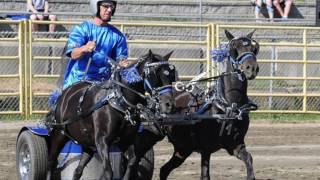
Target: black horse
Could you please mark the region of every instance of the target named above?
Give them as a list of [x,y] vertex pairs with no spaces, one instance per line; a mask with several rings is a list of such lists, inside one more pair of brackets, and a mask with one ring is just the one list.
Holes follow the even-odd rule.
[[[111,166],[109,160],[109,152],[111,144],[117,143],[120,149],[124,152],[134,140],[141,120],[139,113],[141,108],[147,109],[156,106],[162,112],[169,113],[173,107],[172,84],[176,77],[175,67],[167,62],[172,52],[164,56],[153,54],[150,49],[149,53],[139,58],[137,62],[126,69],[120,71],[116,70],[111,79],[102,83],[97,84],[90,82],[82,81],[64,90],[58,99],[56,104],[56,108],[53,113],[55,118],[54,122],[47,120],[47,125],[51,126],[49,145],[49,158],[47,180],[53,179],[57,164],[57,156],[66,142],[70,139],[78,143],[82,146],[84,152],[77,168],[74,173],[73,179],[80,179],[84,168],[96,150],[101,157],[104,170],[104,174],[101,179],[111,180],[113,176]],[[151,95],[144,95],[148,93]]]
[[[169,139],[173,144],[175,148],[174,154],[171,160],[165,166],[161,168],[160,179],[166,179],[170,172],[175,168],[181,165],[188,156],[195,150],[200,151],[203,155],[202,175],[203,179],[209,179],[209,162],[210,154],[221,148],[228,149],[230,154],[237,153],[237,157],[241,158],[245,161],[248,168],[248,177],[254,177],[251,162],[251,155],[246,151],[243,140],[248,128],[249,122],[248,114],[242,113],[242,121],[235,121],[233,128],[233,135],[226,135],[220,136],[220,130],[223,123],[214,119],[204,120],[200,123],[195,123],[196,121],[187,122],[182,120],[175,121],[173,124],[178,123],[181,125],[170,126],[171,122],[165,119],[153,123],[153,125],[146,126],[143,131],[136,136],[134,145],[135,157],[131,159],[128,165],[128,169],[132,169],[131,174],[126,173],[126,176],[131,176],[133,180],[136,176],[136,171],[140,160],[148,150],[154,146],[157,142],[162,140],[167,135]],[[251,105],[247,96],[247,79],[254,79],[259,71],[259,68],[256,59],[259,49],[259,44],[255,41],[251,39],[254,32],[250,33],[245,37],[235,38],[230,32],[226,31],[226,34],[229,40],[228,48],[230,49],[226,54],[228,59],[226,63],[226,68],[220,77],[219,93],[223,98],[224,102],[218,104],[215,98],[213,103],[204,102],[200,99],[196,98],[197,94],[193,94],[189,92],[180,93],[175,91],[175,110],[179,112],[176,117],[183,117],[186,113],[204,111],[200,113],[210,115],[220,113],[225,114],[225,109],[233,103],[236,103],[239,107],[243,105]],[[190,101],[196,102],[196,108],[190,108]],[[204,92],[198,92],[198,95],[203,95]],[[231,136],[236,136],[236,139],[232,139]],[[190,124],[195,124],[182,126],[182,124]],[[207,96],[213,96],[213,94]]]
[[[169,140],[174,146],[174,152],[171,158],[165,165],[161,167],[160,174],[160,179],[165,180],[173,169],[179,167],[192,152],[196,151],[201,153],[201,179],[210,179],[209,169],[210,157],[211,154],[222,148],[226,149],[230,155],[234,155],[245,163],[247,170],[247,180],[255,179],[252,163],[252,156],[246,149],[244,139],[248,129],[249,123],[249,109],[257,107],[249,99],[247,95],[247,81],[255,78],[259,71],[256,56],[259,49],[258,43],[252,39],[253,32],[244,37],[235,38],[231,33],[226,30],[226,35],[229,40],[228,48],[229,48],[228,54],[225,60],[225,68],[217,80],[218,83],[210,90],[204,103],[198,103],[202,100],[195,100],[193,93],[185,92],[176,97],[176,107],[182,109],[179,114],[191,113],[196,114],[200,114],[204,117],[210,117],[201,119],[199,122],[192,125],[176,125],[168,127],[168,136]],[[221,113],[221,119],[213,118],[209,118]],[[190,102],[193,102],[196,108],[191,109]],[[207,102],[209,98],[213,102]]]

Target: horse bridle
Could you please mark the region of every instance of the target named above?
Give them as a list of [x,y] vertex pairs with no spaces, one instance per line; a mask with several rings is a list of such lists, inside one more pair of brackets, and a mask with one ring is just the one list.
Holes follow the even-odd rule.
[[[147,101],[150,107],[157,106],[156,104],[159,102],[159,97],[167,93],[172,93],[173,91],[172,85],[166,85],[161,87],[155,88],[153,87],[148,79],[149,75],[153,72],[156,73],[156,68],[162,65],[171,64],[166,61],[160,61],[162,62],[148,63],[144,64],[143,71],[145,77],[142,78],[144,82],[144,89],[149,92],[151,92],[151,96],[149,95],[144,94],[137,91],[128,86],[128,85],[124,84],[118,80],[114,79],[110,79],[109,81],[116,85],[126,89],[137,95],[141,98]],[[136,108],[136,106],[132,104],[123,96],[121,96],[121,98],[128,106],[132,108]],[[120,69],[115,68],[115,71],[113,71],[113,75],[111,77],[116,78],[114,77],[118,77],[114,73]],[[147,59],[141,58],[140,58],[137,63],[138,64],[146,60]],[[175,70],[174,66],[172,65],[173,66],[173,70]]]
[[[247,52],[251,52],[255,54],[256,55],[257,55],[260,49],[260,47],[259,43],[255,40],[248,37],[237,37],[239,38],[234,38],[228,42],[227,46],[227,48],[228,46],[230,53],[231,51],[230,55],[233,56],[235,55],[231,52],[233,51],[236,49],[233,47],[233,43],[238,40],[241,39],[245,40],[247,41],[243,41],[242,44],[244,46],[251,46],[251,47],[250,51]],[[242,55],[241,54],[240,55],[236,55],[238,56],[233,58],[237,58]]]
[[252,52],[248,52],[250,51],[246,52],[245,52],[241,54],[235,59],[233,57],[229,56],[228,58],[232,65],[234,70],[239,70],[240,73],[241,71],[241,69],[240,71],[239,66],[246,62],[247,60],[248,62],[248,58],[245,57],[253,56],[255,57],[256,55]]
[[[145,89],[150,91],[152,94],[152,96],[159,96],[168,93],[172,93],[173,91],[172,85],[165,85],[161,87],[155,88],[153,87],[148,79],[151,75],[151,72],[155,73],[153,74],[156,78],[158,76],[155,74],[157,70],[156,69],[161,66],[164,65],[169,65],[170,71],[174,71],[175,74],[176,72],[175,67],[167,61],[159,61],[161,62],[147,63],[145,64],[143,69],[145,77],[144,80],[144,85]],[[170,72],[167,72],[168,74],[169,76]],[[178,77],[175,77],[175,81],[177,78]],[[153,71],[152,70],[153,68]]]
[[[243,73],[242,72],[239,68],[239,66],[246,62],[249,59],[246,57],[253,56],[255,57],[258,54],[259,50],[259,46],[258,42],[248,37],[237,37],[239,38],[234,38],[231,40],[229,42],[227,46],[229,48],[229,52],[228,57],[229,62],[231,62],[234,72],[238,72],[238,76]],[[240,54],[238,54],[236,49],[233,45],[233,43],[239,39],[243,39],[242,45],[245,46],[249,46],[251,47],[249,51],[244,52]]]

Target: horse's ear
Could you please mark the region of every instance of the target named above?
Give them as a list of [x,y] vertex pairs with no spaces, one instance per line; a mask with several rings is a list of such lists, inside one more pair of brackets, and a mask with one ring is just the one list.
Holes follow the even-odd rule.
[[259,53],[260,47],[259,43],[253,40],[252,47],[252,52],[256,55]]
[[174,51],[172,51],[170,52],[163,57],[164,60],[167,61],[168,61],[170,57]]
[[148,54],[149,57],[152,57],[153,55],[153,53],[151,49],[149,49]]
[[254,30],[246,36],[250,39],[252,39],[252,37],[253,35],[256,30],[255,28]]
[[230,42],[233,38],[234,40],[234,36],[227,30],[225,30],[226,37],[227,37]]

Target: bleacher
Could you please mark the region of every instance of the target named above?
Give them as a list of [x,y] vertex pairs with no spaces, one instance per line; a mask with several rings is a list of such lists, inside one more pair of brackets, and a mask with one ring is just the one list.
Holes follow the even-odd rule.
[[[118,0],[118,6],[115,20],[161,20],[172,21],[215,22],[246,23],[252,24],[256,23],[254,16],[254,7],[251,5],[249,0],[183,0],[185,1],[177,0]],[[295,0],[294,5],[289,16],[289,20],[285,21],[281,21],[276,19],[274,23],[270,23],[266,17],[264,23],[287,25],[293,25],[312,26],[315,24],[316,8],[316,0]],[[67,0],[63,1],[57,0],[50,0],[50,9],[52,13],[57,14],[59,19],[86,19],[90,17],[88,0]],[[22,10],[26,9],[26,2],[22,0],[9,1],[5,0],[0,0],[0,15],[5,16],[8,11],[15,13],[21,13]],[[262,8],[263,14],[267,14],[266,9]]]

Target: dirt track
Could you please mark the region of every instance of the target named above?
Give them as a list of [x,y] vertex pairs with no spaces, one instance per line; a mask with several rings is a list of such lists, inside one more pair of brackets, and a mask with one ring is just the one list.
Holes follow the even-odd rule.
[[[257,123],[252,123],[246,140],[248,149],[253,155],[255,172],[257,179],[262,180],[320,180],[320,123],[310,124],[279,124]],[[15,142],[18,131],[25,122],[15,122],[5,123],[0,121],[0,180],[17,180],[15,170]],[[243,164],[234,157],[229,156],[223,149],[211,157],[211,178],[217,180],[232,180],[245,179],[246,172]],[[199,179],[200,169],[200,158],[199,154],[195,153],[186,160],[184,165],[175,170],[171,175],[169,179],[174,180],[184,180]],[[172,146],[165,141],[158,143],[155,147],[156,158],[155,175],[153,179],[158,179],[159,167],[165,163],[169,159],[172,152]]]

